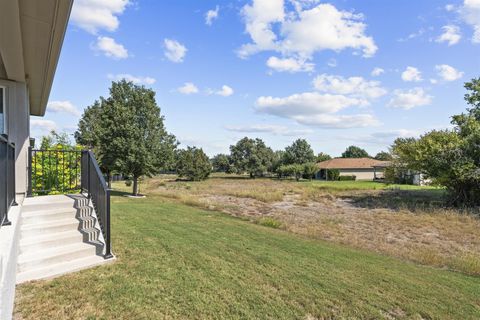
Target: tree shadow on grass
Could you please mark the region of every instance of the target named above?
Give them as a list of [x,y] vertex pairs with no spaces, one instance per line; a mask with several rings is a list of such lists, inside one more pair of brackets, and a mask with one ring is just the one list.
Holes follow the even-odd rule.
[[132,195],[130,194],[132,193],[123,191],[115,190],[110,190],[110,195],[113,196],[121,196]]
[[401,209],[407,209],[411,211],[424,210],[444,209],[448,207],[445,200],[445,191],[441,189],[436,190],[384,190],[380,192],[372,193],[365,192],[365,193],[350,194],[346,197],[352,205],[360,208],[381,209],[381,208],[398,210]]

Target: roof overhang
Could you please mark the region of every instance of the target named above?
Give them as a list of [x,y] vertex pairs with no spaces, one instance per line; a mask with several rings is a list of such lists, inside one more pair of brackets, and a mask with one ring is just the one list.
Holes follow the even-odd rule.
[[53,80],[68,22],[73,0],[0,0],[0,54],[8,80],[26,82],[28,87],[30,107],[30,115],[44,116]]

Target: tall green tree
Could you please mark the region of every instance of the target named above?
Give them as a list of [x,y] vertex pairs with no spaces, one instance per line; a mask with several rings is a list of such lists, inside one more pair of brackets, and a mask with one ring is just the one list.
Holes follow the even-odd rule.
[[438,185],[445,186],[448,192],[450,204],[458,206],[480,206],[480,200],[480,82],[480,78],[464,84],[468,92],[464,97],[468,105],[467,112],[452,117],[453,130],[433,130],[423,135],[419,138],[397,139],[392,146],[392,150],[397,167],[412,169],[421,173]]
[[312,149],[309,143],[304,139],[298,139],[292,143],[292,145],[285,147],[284,162],[286,164],[303,164],[315,161],[314,151]]
[[393,160],[393,155],[392,157],[391,153],[384,151],[380,151],[382,152],[377,153],[375,157],[376,160],[384,161],[388,161]]
[[93,105],[86,107],[79,121],[77,130],[74,134],[75,139],[77,144],[81,145],[90,149],[94,149],[98,146],[98,142],[101,132],[102,127],[100,121],[101,103],[102,97],[100,100],[96,100]]
[[213,157],[211,161],[213,169],[213,171],[218,172],[230,173],[231,171],[230,158],[228,155],[224,154],[218,154]]
[[271,172],[277,172],[277,170],[280,166],[284,165],[285,151],[283,150],[278,150],[274,151],[272,163],[271,168],[268,170]]
[[[174,166],[174,151],[178,143],[173,135],[168,134],[164,126],[164,118],[160,113],[160,109],[156,103],[154,91],[125,80],[112,83],[109,97],[96,103],[85,112],[80,122],[76,137],[77,141],[93,146],[99,155],[102,165],[110,170],[117,170],[133,179],[133,194],[138,195],[138,179],[143,176],[151,176]],[[95,133],[94,137],[86,133],[90,129]]]
[[361,158],[370,157],[367,151],[359,147],[353,145],[346,148],[345,152],[342,153],[342,158]]
[[274,153],[271,148],[267,147],[261,139],[252,139],[245,137],[239,141],[234,145],[230,146],[231,155],[230,156],[234,170],[238,173],[248,173],[251,178],[262,176],[271,168],[274,156]]
[[105,139],[104,135],[108,135],[110,131],[110,128],[103,120],[106,107],[105,99],[101,97],[93,103],[94,104],[86,108],[79,122],[78,127],[74,135],[77,143],[93,151],[102,171],[107,177],[107,182],[110,189],[111,187],[111,178],[114,171],[118,171],[117,158],[116,154],[118,150],[117,146],[111,144],[109,139]]
[[176,168],[177,174],[181,177],[185,177],[193,181],[198,181],[205,180],[210,174],[212,170],[212,166],[210,161],[208,157],[201,148],[187,147],[187,150],[178,150],[176,157]]
[[317,155],[316,160],[316,162],[320,162],[325,161],[332,159],[333,158],[329,155],[325,153],[321,152]]

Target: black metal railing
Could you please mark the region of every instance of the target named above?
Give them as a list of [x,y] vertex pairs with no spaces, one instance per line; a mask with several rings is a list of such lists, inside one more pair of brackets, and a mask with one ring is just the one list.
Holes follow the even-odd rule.
[[96,213],[97,217],[105,242],[105,259],[112,258],[111,247],[110,222],[110,191],[105,181],[104,177],[94,156],[92,151],[82,151],[81,156],[81,190],[86,193],[91,200]]
[[62,194],[69,192],[80,191],[80,184],[81,166],[80,166],[82,150],[68,150],[59,148],[46,150],[34,149],[29,147],[29,174],[28,195],[31,196],[35,195]]
[[0,226],[10,225],[11,224],[8,218],[8,213],[11,207],[12,206],[16,205],[15,196],[15,144],[8,142],[8,136],[4,135],[0,135]]

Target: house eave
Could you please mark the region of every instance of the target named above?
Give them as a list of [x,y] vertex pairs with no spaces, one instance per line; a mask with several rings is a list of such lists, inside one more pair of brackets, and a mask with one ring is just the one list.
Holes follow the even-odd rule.
[[44,116],[52,85],[72,6],[74,0],[10,0],[8,1],[0,1],[0,52],[3,62],[7,80],[27,83],[29,96],[30,114],[37,116]]

